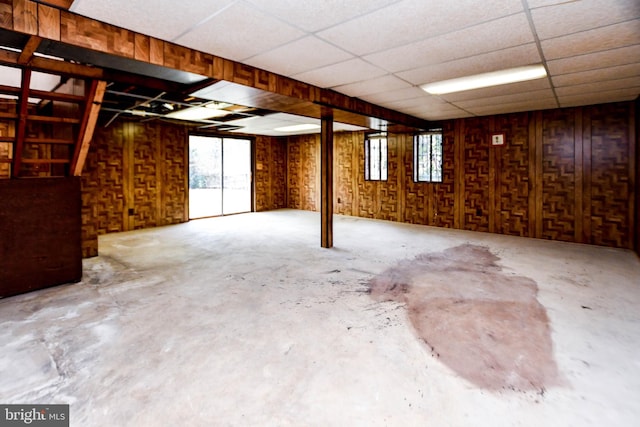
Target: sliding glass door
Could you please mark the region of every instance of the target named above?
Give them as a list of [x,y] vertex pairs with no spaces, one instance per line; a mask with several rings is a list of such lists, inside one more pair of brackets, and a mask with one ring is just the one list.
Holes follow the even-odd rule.
[[247,212],[251,211],[251,141],[246,139],[190,136],[189,143],[189,215],[191,219]]

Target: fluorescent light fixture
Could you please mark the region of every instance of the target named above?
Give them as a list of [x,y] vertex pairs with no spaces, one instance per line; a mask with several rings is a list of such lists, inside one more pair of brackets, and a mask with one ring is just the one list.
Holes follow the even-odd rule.
[[321,125],[313,124],[299,124],[297,125],[293,125],[275,128],[274,130],[276,131],[285,132],[295,132],[302,131],[319,129]]
[[212,108],[200,107],[190,107],[183,109],[179,110],[168,113],[165,117],[181,120],[206,120],[206,119],[223,117],[229,113],[228,111],[220,110]]
[[495,86],[543,78],[547,75],[544,66],[540,65],[526,66],[486,73],[431,83],[425,84],[420,87],[425,91],[434,95],[438,95],[469,90]]

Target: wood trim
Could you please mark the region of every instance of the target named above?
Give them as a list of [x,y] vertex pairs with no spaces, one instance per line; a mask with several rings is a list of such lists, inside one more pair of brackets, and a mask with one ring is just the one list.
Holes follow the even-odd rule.
[[528,214],[529,218],[528,223],[528,237],[536,237],[536,225],[538,220],[536,207],[537,187],[536,180],[538,159],[537,158],[536,121],[536,115],[533,113],[528,113],[528,159],[529,163],[528,174]]
[[[582,157],[581,161],[582,165],[582,211],[575,214],[577,218],[582,218],[582,238],[575,241],[580,242],[593,244],[591,211],[592,203],[592,137],[591,114],[591,108],[581,108],[581,113],[582,129],[581,133],[582,143]],[[576,129],[579,129],[579,124],[576,122]],[[576,203],[576,206],[581,206]]]
[[76,124],[80,123],[80,119],[73,118],[67,117],[54,117],[46,116],[32,115],[28,115],[27,118],[28,120],[49,123],[57,123],[72,124]]
[[75,144],[73,140],[68,140],[57,138],[25,138],[24,143],[27,144],[40,144],[63,145],[71,145]]
[[[65,10],[69,0],[53,0],[44,2],[59,8],[59,15],[54,13],[38,14],[38,6],[47,7],[30,0],[13,0],[11,15],[4,18],[7,23],[11,17],[13,30],[24,34],[39,35],[47,39],[60,41],[76,47],[184,71],[192,72],[216,79],[228,81],[269,93],[285,97],[286,107],[320,119],[320,105],[335,109],[334,115],[344,111],[367,117],[376,117],[397,124],[419,129],[428,129],[434,126],[432,122],[389,109],[327,89],[321,88],[264,70],[157,39],[112,25],[106,24]],[[94,75],[82,74],[90,71],[64,61],[53,61],[59,64],[46,63],[60,73],[103,80],[103,70],[93,68]],[[43,64],[43,58],[35,57],[33,61],[34,70]]]
[[73,4],[74,0],[34,0],[40,3],[47,4],[56,8],[68,10],[71,6]]
[[90,144],[96,125],[102,101],[106,88],[106,82],[93,80],[87,95],[87,99],[83,116],[78,134],[78,138],[74,152],[73,158],[71,164],[71,174],[74,176],[80,176],[88,153]]
[[584,207],[583,200],[583,187],[585,183],[584,175],[583,154],[583,136],[582,113],[582,108],[576,108],[574,111],[574,167],[575,203],[573,215],[574,219],[574,241],[580,243],[584,243],[583,228],[583,216],[581,212]]
[[536,220],[535,227],[535,233],[534,237],[538,238],[542,238],[543,230],[543,157],[543,141],[544,137],[543,132],[543,115],[542,111],[537,111],[534,113],[535,141],[535,187],[535,216]]
[[15,31],[33,35],[38,35],[38,4],[29,0],[13,0],[13,27]]
[[459,229],[463,229],[465,224],[464,217],[465,200],[464,199],[464,156],[465,158],[464,147],[465,143],[464,138],[465,119],[455,119],[454,142],[454,161],[455,175],[454,190],[454,228]]
[[65,164],[70,163],[70,159],[50,159],[46,158],[48,159],[22,159],[22,163],[27,164]]
[[334,146],[333,125],[333,110],[323,107],[321,123],[321,140],[320,147],[321,153],[320,157],[321,161],[320,170],[321,186],[321,199],[320,203],[321,217],[321,245],[324,249],[333,247],[333,150]]
[[18,64],[23,65],[27,65],[32,59],[35,52],[41,43],[43,39],[37,36],[30,36],[22,51],[19,55],[18,60]]
[[38,35],[45,38],[58,41],[60,40],[60,10],[43,4],[38,4],[38,21],[39,25],[38,30]]
[[26,133],[26,128],[28,105],[29,89],[31,78],[31,70],[26,68],[22,69],[21,90],[18,111],[18,122],[17,126],[15,148],[12,171],[13,177],[17,177],[19,176],[24,146],[24,141]]

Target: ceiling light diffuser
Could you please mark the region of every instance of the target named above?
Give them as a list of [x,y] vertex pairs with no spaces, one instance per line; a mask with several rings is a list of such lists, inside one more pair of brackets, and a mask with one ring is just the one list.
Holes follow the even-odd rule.
[[319,129],[321,125],[313,124],[297,124],[299,125],[294,125],[282,127],[279,127],[274,129],[275,131],[286,132],[293,132]]
[[474,75],[421,85],[422,89],[430,94],[437,95],[495,86],[543,78],[547,75],[546,70],[543,65],[539,64],[540,65],[526,66]]
[[167,114],[166,117],[181,120],[206,120],[206,119],[222,117],[230,113],[228,111],[213,109],[214,108],[196,107],[191,107],[171,112]]

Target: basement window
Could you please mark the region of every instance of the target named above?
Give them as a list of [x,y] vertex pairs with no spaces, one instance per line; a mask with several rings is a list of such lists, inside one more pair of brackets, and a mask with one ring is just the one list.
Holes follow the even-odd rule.
[[442,167],[443,159],[442,150],[443,146],[442,139],[442,131],[431,131],[414,135],[413,144],[413,176],[414,182],[442,182]]
[[388,176],[387,165],[387,133],[380,133],[378,134],[368,134],[365,138],[365,180],[372,181],[386,181]]

